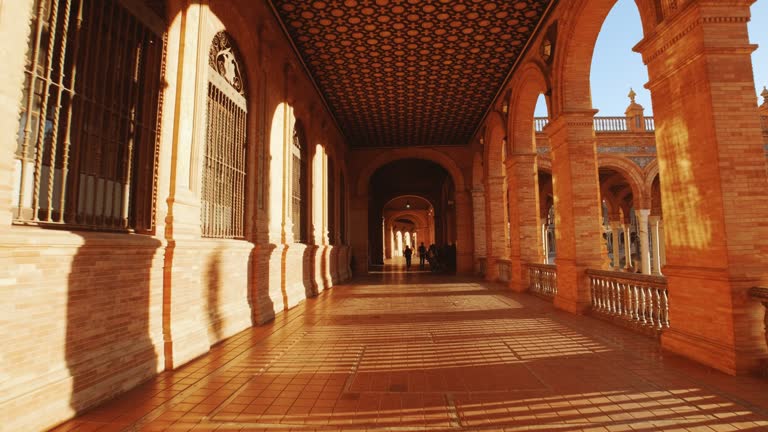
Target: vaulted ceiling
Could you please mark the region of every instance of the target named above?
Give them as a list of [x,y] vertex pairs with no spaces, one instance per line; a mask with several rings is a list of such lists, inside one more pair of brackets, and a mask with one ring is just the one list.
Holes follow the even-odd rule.
[[552,0],[309,0],[305,1],[271,0],[275,10],[340,126],[353,147],[461,145],[467,144],[543,16]]

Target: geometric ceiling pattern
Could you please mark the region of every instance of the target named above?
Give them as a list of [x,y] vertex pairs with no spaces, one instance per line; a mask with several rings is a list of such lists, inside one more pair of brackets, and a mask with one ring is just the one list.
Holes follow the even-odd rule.
[[352,147],[372,147],[458,145],[466,145],[552,0],[312,0],[308,1],[270,0]]

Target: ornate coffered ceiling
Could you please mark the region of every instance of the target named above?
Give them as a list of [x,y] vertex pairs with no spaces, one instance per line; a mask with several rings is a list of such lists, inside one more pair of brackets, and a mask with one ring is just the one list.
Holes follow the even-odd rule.
[[375,147],[467,144],[482,118],[541,19],[552,0],[320,0],[314,1],[270,0],[279,17],[342,129],[353,147]]

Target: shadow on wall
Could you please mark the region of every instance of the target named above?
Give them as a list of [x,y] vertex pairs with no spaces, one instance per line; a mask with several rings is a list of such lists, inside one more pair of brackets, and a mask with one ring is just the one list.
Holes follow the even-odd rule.
[[318,246],[312,245],[306,245],[305,249],[304,249],[301,262],[302,264],[303,275],[302,279],[305,290],[305,298],[311,298],[317,295],[318,291],[315,272],[316,272],[318,267],[316,262],[317,256]]
[[[158,359],[162,336],[162,262],[156,264],[154,283],[152,270],[160,242],[150,237],[126,234],[85,233],[80,235],[84,240],[72,260],[67,289],[66,344],[65,351],[66,363],[72,378],[71,407],[77,413],[127,390],[156,375],[160,363]],[[158,347],[152,341],[154,332]]]
[[215,342],[220,341],[223,336],[220,312],[221,278],[221,250],[216,250],[209,258],[206,267],[205,277],[206,295],[206,313],[208,321],[208,329],[209,339]]
[[251,256],[251,261],[249,273],[249,283],[250,285],[248,297],[252,313],[252,325],[260,325],[274,319],[276,311],[273,296],[282,298],[282,289],[280,275],[276,272],[270,272],[270,266],[271,258],[275,253],[280,253],[276,245],[267,243],[268,244],[258,244],[252,249]]

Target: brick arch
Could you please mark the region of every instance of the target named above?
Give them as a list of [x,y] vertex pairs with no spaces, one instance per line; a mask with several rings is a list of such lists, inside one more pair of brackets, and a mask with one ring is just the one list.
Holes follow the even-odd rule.
[[659,176],[659,167],[658,160],[654,159],[645,167],[644,172],[644,188],[647,192],[652,190],[652,185],[656,177]]
[[486,122],[486,131],[484,135],[484,146],[485,150],[484,159],[484,172],[486,177],[502,176],[504,173],[502,156],[503,152],[503,141],[506,136],[506,123],[501,113],[494,111],[488,114]]
[[417,224],[415,225],[425,227],[428,225],[428,221],[423,217],[415,213],[410,210],[403,210],[392,214],[385,222],[391,226],[395,220],[401,218],[410,218]]
[[598,169],[603,168],[608,168],[616,171],[622,174],[629,184],[633,194],[633,200],[636,208],[648,208],[642,206],[647,203],[648,196],[645,192],[644,183],[644,176],[641,169],[631,161],[625,158],[617,156],[607,156],[601,155],[598,159]]
[[452,158],[445,154],[436,150],[425,148],[396,148],[380,154],[374,158],[371,162],[362,169],[358,176],[356,189],[358,196],[367,196],[370,179],[373,174],[381,167],[391,162],[406,159],[419,159],[429,161],[437,164],[444,168],[449,174],[453,181],[456,192],[466,191],[464,176],[460,168]]
[[[515,76],[514,80],[511,85],[512,91],[512,97],[510,102],[509,129],[511,137],[510,147],[514,153],[530,153],[536,151],[536,144],[533,129],[535,107],[541,94],[547,94],[551,86],[544,72],[538,64],[532,61],[524,65]],[[549,101],[547,97],[547,103],[549,111]]]
[[[563,20],[558,32],[558,40],[556,44],[553,97],[550,116],[555,118],[564,112],[591,110],[592,106],[590,85],[591,67],[595,45],[604,22],[617,0],[573,0],[562,14],[572,19]],[[645,35],[658,21],[656,0],[636,0]]]

